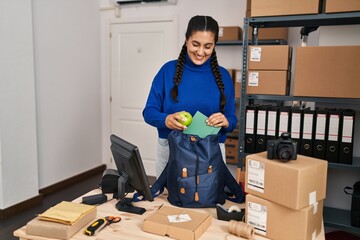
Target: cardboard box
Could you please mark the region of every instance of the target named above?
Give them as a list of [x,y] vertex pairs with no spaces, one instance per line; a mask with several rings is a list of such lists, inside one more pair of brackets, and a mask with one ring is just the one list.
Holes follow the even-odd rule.
[[39,236],[49,238],[64,239],[66,240],[70,238],[81,229],[89,224],[94,221],[97,215],[97,211],[95,207],[94,209],[86,214],[81,218],[73,225],[69,225],[53,222],[48,221],[40,220],[36,218],[28,222],[26,226],[26,234],[31,235]]
[[251,0],[251,17],[268,16],[294,15],[301,14],[316,14],[321,12],[320,9],[321,8],[320,4],[320,0],[307,0],[303,1],[295,0]]
[[241,94],[241,70],[233,69],[227,69],[233,81],[235,94],[235,98],[240,98]]
[[237,164],[238,162],[238,139],[234,138],[227,138],[225,142],[226,159],[226,163]]
[[227,69],[228,72],[233,82],[234,84],[235,82],[235,69]]
[[[288,28],[259,28],[258,31],[258,40],[287,40],[288,38]],[[252,28],[253,27],[249,26],[248,38],[251,42],[252,38]]]
[[289,80],[289,71],[263,71],[249,70],[247,77],[246,94],[258,94],[279,95],[288,95],[290,87]]
[[360,83],[359,79],[360,73],[360,46],[319,46],[315,47],[300,47],[296,49],[296,57],[295,61],[293,95],[298,96],[327,97],[350,98],[360,98]]
[[246,5],[246,10],[251,10],[251,1],[253,0],[247,0]]
[[313,205],[297,210],[293,210],[264,199],[248,194],[246,197],[246,222],[254,226],[256,234],[265,236],[270,239],[283,240],[315,240],[321,231],[322,226],[323,204],[323,200]]
[[346,12],[360,11],[360,0],[345,0],[347,1],[341,0],[326,0],[325,11],[327,13]]
[[224,26],[219,28],[219,36],[218,41],[234,41],[241,40],[242,38],[242,32],[240,27],[236,26]]
[[182,240],[195,240],[199,238],[207,229],[211,224],[212,217],[208,214],[200,213],[184,209],[167,206],[163,206],[157,211],[152,215],[146,218],[144,222],[143,229],[146,232],[153,233],[162,236],[167,236],[171,238]]
[[235,98],[238,98],[238,100],[241,96],[241,89],[242,85],[241,87],[242,77],[242,70],[235,70],[234,76],[235,86]]
[[327,161],[301,155],[297,155],[297,160],[293,160],[285,163],[279,160],[272,159],[272,160],[267,159],[267,152],[260,152],[262,153],[253,154],[246,156],[246,168],[245,191],[246,192],[273,202],[286,207],[296,210],[303,208],[320,201],[326,197]]
[[245,17],[250,17],[251,15],[251,0],[247,0],[246,6]]
[[248,69],[251,70],[287,70],[290,68],[291,60],[291,47],[287,45],[273,45],[269,46],[250,46],[248,53]]

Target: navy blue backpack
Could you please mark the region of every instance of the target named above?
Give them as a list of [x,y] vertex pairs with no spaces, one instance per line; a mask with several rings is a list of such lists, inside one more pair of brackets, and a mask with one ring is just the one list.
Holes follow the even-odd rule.
[[[152,186],[151,191],[154,197],[162,193],[165,187],[168,191],[168,201],[173,205],[180,207],[192,208],[215,207],[217,203],[224,204],[226,199],[240,203],[244,202],[245,196],[242,188],[236,181],[224,163],[219,145],[218,135],[210,135],[202,139],[196,135],[184,134],[182,131],[174,130],[168,136],[170,150],[170,154],[168,163],[160,176]],[[231,192],[232,196],[225,191],[225,187]]]

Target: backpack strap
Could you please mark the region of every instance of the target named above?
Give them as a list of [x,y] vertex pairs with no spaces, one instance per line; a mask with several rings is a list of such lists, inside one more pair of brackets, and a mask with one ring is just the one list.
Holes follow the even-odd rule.
[[227,195],[225,195],[225,199],[237,203],[243,203],[245,200],[245,195],[242,186],[238,184],[233,176],[224,163],[225,168],[224,166],[225,185],[235,197],[231,197]]
[[152,194],[154,198],[158,196],[163,193],[165,187],[166,189],[167,185],[167,170],[168,166],[167,164],[165,168],[159,177],[151,187],[150,189]]
[[[164,190],[167,186],[167,170],[168,166],[167,164],[165,168],[159,177],[150,188],[150,191],[153,197],[154,198],[158,196],[164,192]],[[133,197],[132,201],[137,202],[142,200],[144,199],[140,198],[140,194],[137,192],[135,192],[133,196]]]

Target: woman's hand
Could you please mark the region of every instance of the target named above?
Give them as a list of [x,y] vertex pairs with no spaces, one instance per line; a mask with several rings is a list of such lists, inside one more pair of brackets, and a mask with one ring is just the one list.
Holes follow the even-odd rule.
[[185,130],[187,127],[178,122],[178,120],[183,120],[181,116],[178,114],[181,112],[175,112],[177,113],[170,114],[166,117],[165,122],[166,127],[170,129],[183,130]]
[[218,127],[222,127],[227,128],[229,125],[229,123],[227,119],[224,114],[223,114],[219,112],[211,115],[206,121],[206,122],[209,126]]

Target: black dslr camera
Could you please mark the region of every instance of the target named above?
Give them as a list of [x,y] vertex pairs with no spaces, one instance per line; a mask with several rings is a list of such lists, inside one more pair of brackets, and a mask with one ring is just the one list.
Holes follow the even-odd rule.
[[286,162],[290,160],[296,160],[297,158],[297,142],[291,139],[291,137],[290,133],[282,133],[280,138],[273,140],[269,140],[267,144],[267,158],[270,159],[279,159],[282,161]]

